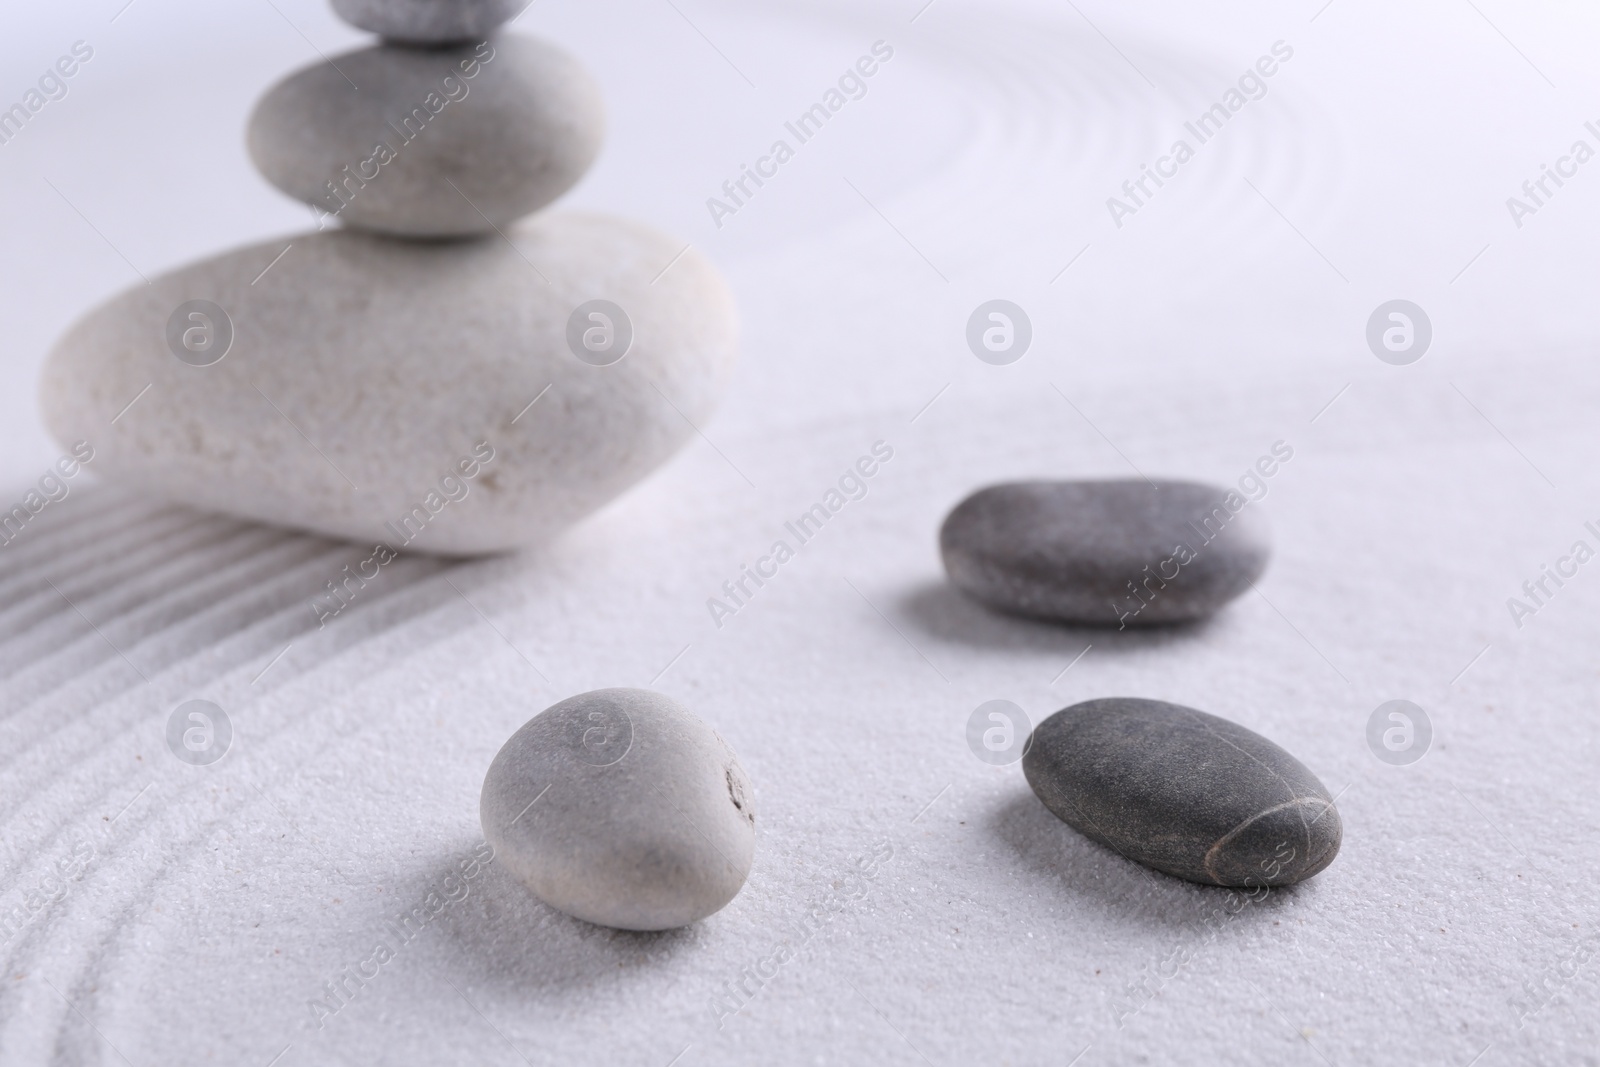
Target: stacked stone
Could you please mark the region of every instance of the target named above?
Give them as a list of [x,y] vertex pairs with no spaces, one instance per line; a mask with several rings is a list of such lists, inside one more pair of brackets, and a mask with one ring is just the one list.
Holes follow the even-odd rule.
[[665,462],[712,415],[737,359],[732,299],[714,269],[684,243],[630,222],[601,215],[538,213],[578,181],[599,152],[605,119],[597,86],[573,57],[549,43],[500,31],[523,0],[332,0],[340,16],[384,40],[294,72],[264,95],[248,123],[251,159],[274,186],[311,206],[318,231],[233,251],[156,278],[88,313],[58,344],[46,366],[41,395],[46,423],[62,441],[92,441],[103,475],[188,504],[398,549],[457,554],[497,551],[548,539]]
[[384,42],[302,70],[275,86],[258,105],[249,123],[248,144],[257,168],[282,191],[311,205],[320,225],[332,215],[355,227],[392,235],[436,238],[488,234],[544,207],[575,184],[593,162],[603,138],[604,112],[597,87],[575,58],[555,46],[523,36],[490,36],[515,11],[506,3],[409,0],[335,0],[335,10],[354,25],[383,34]]

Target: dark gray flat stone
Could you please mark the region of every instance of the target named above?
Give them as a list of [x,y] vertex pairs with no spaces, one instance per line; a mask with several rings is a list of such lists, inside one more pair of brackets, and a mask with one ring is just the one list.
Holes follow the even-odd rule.
[[1234,490],[1184,481],[1134,480],[1017,482],[986,487],[966,498],[947,516],[939,535],[946,571],[957,588],[991,607],[1015,614],[1117,628],[1192,620],[1214,612],[1249,588],[1264,570],[1271,551],[1265,518]]
[[1251,888],[1292,884],[1318,874],[1337,856],[1343,823],[1326,788],[1304,765],[1276,744],[1231,721],[1180,705],[1140,698],[1107,698],[1083,702],[1057,712],[1036,726],[1021,764],[1030,786],[1049,810],[1086,836],[1145,866],[1197,883]]

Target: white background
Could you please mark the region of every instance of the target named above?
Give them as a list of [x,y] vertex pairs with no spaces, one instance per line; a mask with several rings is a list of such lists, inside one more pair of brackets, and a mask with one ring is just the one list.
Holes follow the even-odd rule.
[[[1596,521],[1594,306],[1600,160],[1517,228],[1505,202],[1600,119],[1594,14],[1583,5],[1474,2],[1186,5],[1177,3],[766,3],[540,0],[513,28],[561,41],[599,76],[612,120],[601,161],[561,205],[616,212],[680,235],[722,267],[741,305],[745,357],[717,420],[659,474],[545,550],[469,563],[401,562],[357,606],[320,632],[306,601],[360,549],[184,510],[82,480],[0,553],[0,910],[20,907],[80,840],[94,856],[2,949],[0,1063],[100,1064],[745,1063],[1597,1063],[1595,711],[1600,563],[1587,566],[1519,628],[1505,603]],[[242,128],[255,98],[283,74],[365,41],[316,0],[76,0],[8,13],[0,45],[0,106],[9,105],[77,39],[96,55],[0,154],[1,487],[9,507],[61,452],[39,425],[34,394],[44,354],[75,316],[146,275],[311,223],[248,166]],[[493,868],[321,1030],[307,1004],[474,846],[481,774],[513,729],[558,698],[605,685],[653,685],[686,702],[731,741],[757,785],[758,850],[748,887],[724,912],[675,934],[619,935],[553,913]],[[1041,808],[1015,768],[985,767],[965,748],[966,716],[985,699],[1012,698],[1036,720],[1078,699],[1121,694],[1177,700],[1232,718],[1287,746],[1339,794],[1346,843],[1332,868],[1207,932],[1219,893],[1156,876],[1088,843]],[[1231,482],[1279,439],[1295,448],[1264,500],[1278,552],[1262,586],[1207,625],[1155,634],[1078,630],[1001,619],[943,586],[934,535],[945,511],[976,486],[1005,478],[1167,475]],[[704,604],[880,438],[896,451],[869,489],[720,630]],[[1120,230],[1105,203],[1279,39],[1295,51],[1254,102]],[[715,227],[704,203],[881,38],[896,56],[738,215]],[[801,914],[856,890],[847,870],[877,847],[894,850],[875,878],[719,1029],[713,998],[797,931]],[[165,750],[167,713],[194,696],[226,707],[237,735],[223,762],[193,769]],[[1027,308],[1036,339],[1020,363],[992,368],[965,349],[966,316],[994,296]],[[1368,714],[1397,696],[1427,709],[1436,737],[1421,763],[1390,768],[1366,749]],[[1397,296],[1425,307],[1436,337],[1420,363],[1392,368],[1365,347],[1366,317]]]

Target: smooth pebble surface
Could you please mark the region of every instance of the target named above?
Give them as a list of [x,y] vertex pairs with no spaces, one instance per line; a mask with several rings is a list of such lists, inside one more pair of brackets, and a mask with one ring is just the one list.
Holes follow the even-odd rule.
[[1233,490],[1184,481],[1182,480],[1030,481],[989,486],[968,496],[944,519],[939,542],[947,574],[958,588],[987,605],[1010,613],[1070,622],[1120,627],[1185,621],[1211,614],[1251,586],[1264,570],[1271,551],[1266,520]]
[[482,38],[521,12],[531,0],[332,0],[332,6],[337,15],[349,24],[392,40],[423,44],[439,44]]
[[[544,540],[608,501],[669,458],[711,416],[736,360],[733,301],[714,268],[692,249],[663,274],[683,245],[643,226],[596,214],[541,215],[500,236],[456,242],[402,242],[352,231],[300,235],[226,253],[141,284],[87,314],[58,343],[44,368],[41,392],[45,423],[62,442],[90,441],[99,474],[190,505],[399,549],[395,532],[423,525],[410,549],[445,554],[486,553]],[[233,348],[214,366],[190,366],[168,349],[165,332],[175,309],[195,298],[216,302],[233,321]],[[614,300],[631,319],[635,337],[624,358],[608,367],[582,362],[568,346],[568,321],[579,305],[596,298]],[[494,455],[465,480],[461,466],[475,451]],[[293,247],[264,277],[261,272],[292,242]]]
[[1343,825],[1328,790],[1303,764],[1274,743],[1231,721],[1180,705],[1140,698],[1105,698],[1080,703],[1052,714],[1035,728],[1021,763],[1030,786],[1049,810],[1081,833],[1146,866],[1193,882],[1234,887],[1285,886],[1316,875],[1332,862],[1340,846]]
[[314,63],[279,82],[261,99],[248,122],[247,141],[252,159],[262,174],[282,191],[347,224],[402,236],[437,237],[488,233],[547,205],[576,183],[597,156],[605,131],[604,107],[597,86],[576,59],[558,47],[533,38],[507,35],[482,43],[432,50],[380,44]]
[[480,804],[482,827],[500,863],[550,906],[595,924],[630,930],[659,930],[681,926],[709,916],[730,902],[744,884],[752,862],[755,839],[751,785],[732,750],[715,731],[672,699],[648,690],[615,688],[580,694],[557,703],[520,728],[497,754],[485,778]]

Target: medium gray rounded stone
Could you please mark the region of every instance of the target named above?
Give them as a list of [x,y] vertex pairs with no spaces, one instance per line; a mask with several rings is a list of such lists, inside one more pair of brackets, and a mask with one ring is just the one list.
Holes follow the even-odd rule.
[[751,785],[732,750],[712,729],[672,699],[645,689],[611,688],[580,694],[553,705],[520,728],[497,754],[485,778],[479,807],[483,830],[500,863],[550,906],[588,922],[628,930],[659,930],[682,926],[718,912],[741,890],[751,866],[755,840]]
[[1304,765],[1276,744],[1228,720],[1176,704],[1137,698],[1106,698],[1079,703],[1055,713],[1035,727],[1022,763],[1030,787],[1052,813],[1086,836],[1139,863],[1177,877],[1205,884],[1252,888],[1292,884],[1317,874],[1332,862],[1340,846],[1343,825],[1327,789]]
[[438,44],[481,39],[520,13],[531,0],[332,0],[332,6],[337,15],[349,24],[395,41],[419,44]]
[[940,532],[940,546],[948,576],[959,589],[991,607],[1015,614],[1078,623],[1124,627],[1191,620],[1212,613],[1249,588],[1264,570],[1271,551],[1266,520],[1235,491],[1182,480],[1023,481],[986,487],[966,498],[946,517]]
[[429,50],[379,44],[305,67],[277,84],[260,100],[249,120],[247,142],[255,166],[280,190],[313,206],[321,223],[334,216],[349,225],[402,236],[435,237],[489,233],[547,205],[576,183],[596,157],[604,137],[604,109],[597,86],[571,54],[538,39],[510,35],[474,45]]
[[[663,464],[712,414],[737,360],[732,299],[714,268],[694,250],[681,254],[682,242],[636,224],[595,214],[542,214],[499,236],[454,242],[409,242],[349,231],[297,235],[219,255],[140,284],[88,313],[57,343],[42,372],[41,404],[46,425],[64,441],[90,441],[105,477],[181,503],[392,548],[452,555],[493,552],[547,540]],[[567,340],[573,312],[599,297],[615,303],[631,320],[632,344],[621,361],[598,367],[576,357]],[[212,350],[200,359],[169,347],[169,321],[202,299],[229,318],[212,324]],[[203,323],[184,317],[189,333],[204,341]],[[225,357],[212,363],[224,332],[232,338]]]

